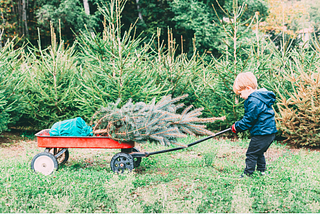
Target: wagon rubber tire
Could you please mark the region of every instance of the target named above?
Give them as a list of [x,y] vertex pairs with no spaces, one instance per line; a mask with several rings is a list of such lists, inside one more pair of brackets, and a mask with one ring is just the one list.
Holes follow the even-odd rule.
[[112,171],[116,173],[121,173],[121,174],[127,171],[131,172],[132,171],[134,167],[134,163],[133,158],[130,154],[119,152],[121,153],[118,153],[112,157],[110,164]]
[[[134,157],[133,160],[134,164],[134,168],[135,168],[139,167],[142,159],[141,157]],[[135,148],[132,148],[132,151],[135,152],[140,152],[137,148],[133,147]]]
[[[61,165],[65,164],[68,161],[69,157],[69,153],[68,148],[61,156],[57,158],[58,164]],[[54,156],[58,154],[63,148],[57,148],[56,152],[54,149],[56,148],[48,148],[49,150],[48,152],[51,154],[55,155]],[[46,149],[45,150],[46,152]]]
[[45,175],[49,175],[53,173],[54,171],[58,170],[58,162],[56,158],[51,153],[45,152],[41,152],[34,156],[31,162],[31,169],[35,171],[35,172],[39,172]]

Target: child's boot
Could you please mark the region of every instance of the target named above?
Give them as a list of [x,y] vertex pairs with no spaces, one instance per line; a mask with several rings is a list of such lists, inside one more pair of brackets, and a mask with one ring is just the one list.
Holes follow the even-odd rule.
[[264,176],[268,175],[268,172],[264,171],[260,171],[260,176]]
[[246,174],[244,173],[240,175],[240,178],[244,178],[252,176],[250,174]]

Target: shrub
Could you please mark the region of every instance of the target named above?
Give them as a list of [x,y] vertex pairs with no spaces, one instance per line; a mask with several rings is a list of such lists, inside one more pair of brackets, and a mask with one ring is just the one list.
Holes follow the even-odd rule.
[[285,141],[296,146],[307,146],[311,147],[320,146],[320,136],[319,132],[320,128],[320,71],[315,66],[319,64],[320,57],[315,55],[307,55],[300,54],[300,58],[294,57],[294,61],[290,67],[290,70],[282,76],[285,83],[290,83],[292,89],[286,89],[278,87],[278,93],[280,97],[277,105],[278,109],[278,113],[276,114],[278,127],[287,138]]
[[7,130],[7,125],[10,119],[9,114],[6,110],[6,106],[7,102],[5,99],[5,96],[3,95],[4,91],[0,91],[0,134],[3,131]]
[[100,9],[106,20],[104,30],[102,34],[95,34],[92,32],[83,32],[78,36],[80,52],[81,70],[78,75],[81,85],[81,89],[82,93],[77,95],[77,101],[85,116],[89,119],[101,106],[105,106],[111,102],[116,102],[117,98],[121,98],[121,106],[131,98],[133,102],[141,101],[148,102],[154,97],[159,95],[163,95],[164,90],[159,83],[157,74],[155,70],[151,68],[149,56],[150,44],[143,44],[143,38],[136,38],[133,32],[134,28],[130,28],[128,32],[121,33],[120,14],[124,5],[113,5],[115,2],[109,4],[110,8],[106,6]]
[[10,123],[13,124],[18,120],[22,109],[22,105],[21,101],[22,97],[21,92],[23,88],[24,78],[24,74],[21,68],[21,62],[23,58],[21,57],[22,53],[23,47],[19,48],[15,47],[15,40],[7,42],[0,50],[0,132],[7,130]]
[[67,48],[64,47],[63,42],[57,44],[53,33],[52,45],[44,50],[34,47],[29,47],[30,54],[27,58],[25,64],[28,76],[25,93],[26,99],[26,106],[24,110],[24,115],[23,120],[36,129],[49,128],[54,123],[63,120],[73,118],[79,116],[79,110],[76,106],[75,95],[77,92],[78,81],[76,77],[77,69],[77,64],[74,46]]

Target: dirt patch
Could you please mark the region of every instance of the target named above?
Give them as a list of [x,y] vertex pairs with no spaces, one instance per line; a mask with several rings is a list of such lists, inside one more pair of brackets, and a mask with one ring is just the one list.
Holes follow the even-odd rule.
[[182,153],[182,152],[180,153],[170,154],[170,157],[174,159],[178,159],[185,158],[186,155],[191,158],[201,158],[201,152],[196,152],[192,151],[187,153]]
[[37,148],[37,142],[35,141],[20,141],[13,143],[11,142],[9,146],[1,146],[0,149],[0,154],[2,159],[15,158],[23,156],[27,155],[26,154],[26,148],[28,148],[32,149]]
[[265,154],[265,158],[269,161],[274,161],[280,157],[282,157],[285,152],[285,150],[284,150],[269,148]]
[[[245,157],[247,149],[248,148],[242,148],[234,146],[230,146],[232,147],[223,147],[218,150],[217,154],[217,158],[238,158]],[[302,152],[307,154],[307,150],[302,148],[301,149],[291,148],[280,149],[274,148],[269,148],[265,154],[265,158],[269,161],[274,161],[280,157],[282,157],[285,153],[298,154]]]
[[265,158],[269,160],[270,161],[274,161],[280,157],[281,157],[286,153],[290,153],[295,155],[301,153],[308,153],[306,152],[308,151],[303,148],[299,149],[291,148],[283,149],[279,149],[269,148],[265,154]]
[[18,132],[3,132],[0,136],[0,146],[6,146],[6,144],[15,143],[15,141],[17,141],[22,140],[20,136],[20,133]]
[[35,136],[34,137],[34,132],[30,132],[22,130],[16,130],[14,129],[9,132],[4,132],[0,134],[0,147],[4,147],[12,145],[20,141],[28,141],[33,140]]
[[242,148],[234,146],[229,147],[227,146],[225,147],[220,147],[220,148],[217,153],[217,157],[220,158],[224,158],[231,157],[235,158],[245,155],[247,149]]
[[2,132],[0,135],[0,152],[1,158],[12,158],[24,156],[26,155],[26,149],[32,149],[37,148],[37,144],[36,139],[34,135],[37,132],[17,129],[11,129],[11,131],[6,132]]

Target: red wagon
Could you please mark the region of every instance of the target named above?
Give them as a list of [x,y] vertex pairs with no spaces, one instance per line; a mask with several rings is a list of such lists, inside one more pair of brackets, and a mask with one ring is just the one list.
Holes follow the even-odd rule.
[[139,166],[141,161],[141,157],[133,157],[129,154],[134,152],[139,153],[139,151],[134,147],[136,143],[132,142],[123,142],[121,143],[112,139],[108,137],[98,137],[94,136],[82,137],[58,136],[50,136],[49,131],[51,129],[46,129],[39,132],[35,135],[37,138],[38,147],[42,147],[46,149],[42,152],[34,156],[31,162],[31,167],[35,172],[39,172],[47,175],[58,169],[59,165],[63,164],[67,161],[69,157],[69,153],[68,148],[80,148],[103,149],[121,149],[121,152],[114,155],[112,159],[110,164],[111,168],[114,172],[122,172],[125,170],[131,170],[135,167]]
[[49,131],[51,129],[46,129],[39,132],[35,135],[37,138],[38,146],[45,148],[44,152],[39,153],[32,158],[31,165],[31,169],[49,176],[53,171],[58,170],[59,165],[63,164],[68,160],[69,156],[68,148],[80,148],[103,149],[121,149],[121,151],[112,157],[110,164],[112,170],[117,173],[121,172],[122,173],[126,170],[130,171],[134,168],[140,165],[142,157],[147,157],[151,155],[163,153],[187,148],[214,137],[231,130],[231,128],[225,130],[208,137],[199,140],[187,145],[187,146],[152,152],[140,152],[134,147],[136,142],[119,142],[107,137],[100,137],[96,136],[84,137],[62,136],[50,136]]

